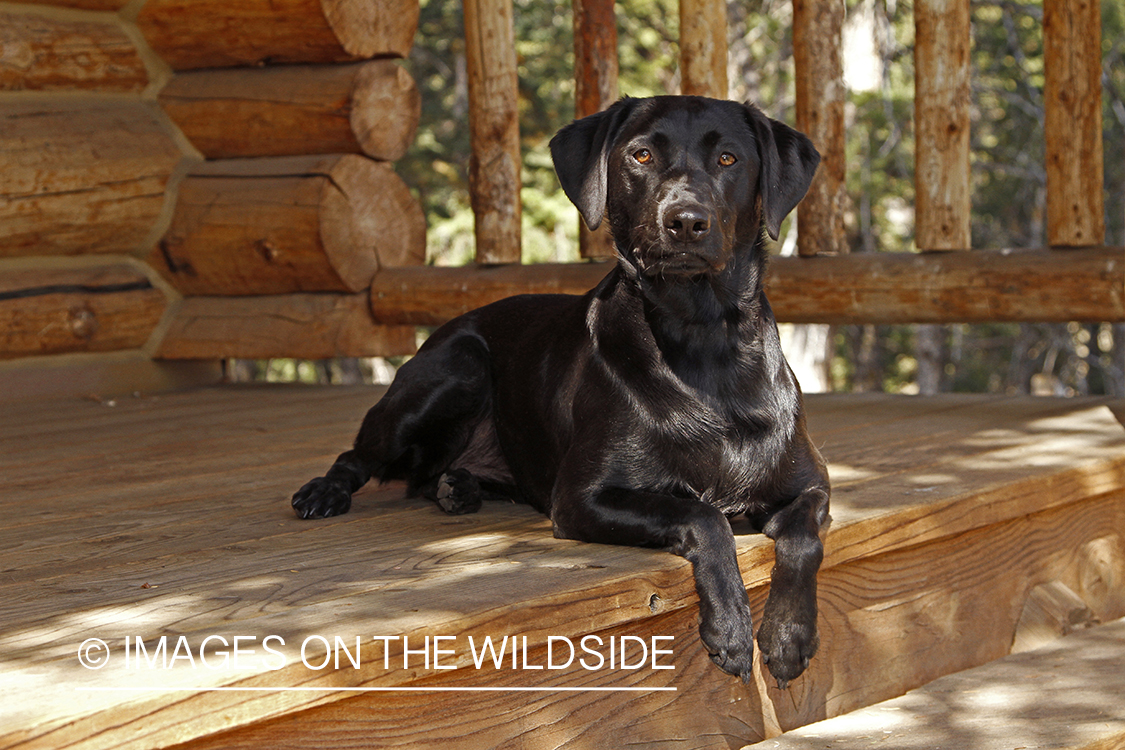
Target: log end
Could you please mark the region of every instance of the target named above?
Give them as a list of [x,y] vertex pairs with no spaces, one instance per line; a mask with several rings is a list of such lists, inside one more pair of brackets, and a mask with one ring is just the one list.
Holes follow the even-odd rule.
[[405,2],[371,2],[367,0],[321,0],[325,18],[345,51],[356,59],[367,59],[378,56],[405,57],[411,48],[419,22],[420,6],[416,0],[409,0]]
[[350,120],[353,132],[364,153],[376,159],[392,161],[402,158],[412,142],[421,117],[421,95],[411,75],[403,68],[389,61],[378,61],[363,65],[357,76],[353,93]]
[[425,262],[426,226],[422,209],[405,184],[388,164],[355,155],[345,155],[332,166],[322,199],[321,236],[326,254],[333,260],[333,266],[350,288],[356,291],[367,288],[379,268],[420,265]]

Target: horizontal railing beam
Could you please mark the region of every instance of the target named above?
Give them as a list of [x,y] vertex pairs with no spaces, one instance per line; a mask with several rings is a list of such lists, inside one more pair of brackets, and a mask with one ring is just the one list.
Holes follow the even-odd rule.
[[[936,323],[1012,321],[1035,322],[1125,322],[1125,248],[1100,247],[1077,250],[977,251],[970,253],[880,253],[808,258],[781,257],[771,260],[766,289],[778,321],[844,324]],[[389,324],[435,325],[500,298],[523,293],[582,293],[595,286],[611,267],[606,263],[404,268],[385,268],[376,275],[371,290],[371,304],[376,321]]]

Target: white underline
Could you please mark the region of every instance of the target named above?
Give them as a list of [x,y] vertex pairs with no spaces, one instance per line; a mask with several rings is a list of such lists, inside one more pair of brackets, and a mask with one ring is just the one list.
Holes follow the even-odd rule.
[[193,686],[171,687],[85,687],[78,686],[75,691],[86,692],[278,692],[397,692],[404,691],[427,692],[642,692],[677,691],[676,687],[468,687],[423,687],[415,686],[393,687],[199,687]]

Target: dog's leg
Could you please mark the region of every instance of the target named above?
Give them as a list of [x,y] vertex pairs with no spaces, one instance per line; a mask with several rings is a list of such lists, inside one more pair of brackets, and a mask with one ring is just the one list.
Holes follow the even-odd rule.
[[421,490],[423,496],[437,503],[442,510],[451,515],[459,515],[477,512],[486,500],[518,502],[523,499],[515,486],[478,477],[466,468],[451,468]]
[[[476,426],[484,416],[490,403],[490,375],[487,348],[479,336],[459,333],[446,337],[405,364],[383,398],[366,414],[352,449],[340,455],[325,476],[310,480],[293,496],[292,505],[299,518],[322,518],[348,512],[352,494],[370,480],[407,479],[408,494],[415,495],[436,483],[438,478],[465,449]],[[471,512],[480,503],[463,490],[449,512]]]
[[625,489],[606,489],[582,504],[576,513],[556,505],[553,514],[556,536],[591,542],[632,546],[665,548],[691,562],[700,603],[700,635],[713,660],[721,669],[748,682],[752,675],[753,638],[748,597],[737,562],[734,537],[728,520],[718,509],[700,500]]
[[758,642],[769,670],[782,688],[806,669],[818,646],[817,622],[816,576],[823,558],[823,548],[819,535],[820,529],[827,516],[828,494],[823,488],[811,488],[768,519],[762,531],[775,541],[775,565],[771,574],[771,585],[758,635]]
[[349,450],[338,457],[325,476],[312,479],[295,493],[292,499],[292,506],[299,517],[305,519],[322,518],[346,513],[350,508],[352,494],[364,485],[370,478],[370,472],[358,458],[354,450]]

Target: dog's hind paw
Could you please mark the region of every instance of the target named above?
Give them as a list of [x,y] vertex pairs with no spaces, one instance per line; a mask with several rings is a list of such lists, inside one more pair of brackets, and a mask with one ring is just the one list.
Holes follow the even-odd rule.
[[454,469],[445,473],[439,478],[433,498],[445,512],[451,515],[458,515],[478,512],[482,506],[482,499],[480,487],[477,480],[471,473],[464,469]]
[[351,504],[351,492],[345,487],[325,477],[319,477],[310,481],[294,494],[292,500],[292,507],[299,518],[306,519],[324,518],[347,513]]

